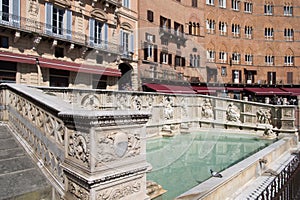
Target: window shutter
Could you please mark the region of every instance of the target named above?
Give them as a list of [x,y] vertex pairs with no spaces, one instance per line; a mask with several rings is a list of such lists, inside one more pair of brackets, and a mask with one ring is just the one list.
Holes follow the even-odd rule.
[[94,34],[95,24],[95,20],[91,18],[89,20],[89,44],[92,46],[94,46]]
[[104,25],[104,44],[105,42],[104,46],[106,50],[108,46],[108,24],[106,23],[104,23],[103,27]]
[[148,54],[147,42],[144,42],[144,48],[143,46],[144,54],[144,60],[147,60]]
[[123,54],[125,50],[123,44],[123,30],[120,30],[120,43],[121,51]]
[[130,35],[130,39],[129,43],[130,41],[129,48],[129,52],[132,52],[133,54],[134,50],[134,35],[132,32]]
[[157,49],[157,45],[154,45],[154,62],[155,62],[159,61],[157,59],[158,50]]
[[168,64],[171,65],[172,65],[172,54],[169,54],[168,57]]
[[45,26],[46,30],[46,34],[52,34],[52,25],[53,9],[53,4],[51,3],[46,2],[45,4],[46,8],[45,17],[46,22],[45,20],[46,26],[45,24],[46,28]]
[[67,39],[71,40],[72,38],[72,11],[68,10],[66,10],[66,15],[67,15],[66,20],[66,24],[67,32],[66,30],[67,34],[65,35],[67,35]]
[[14,0],[13,3],[13,25],[14,27],[18,27],[19,29],[20,25],[20,0]]
[[160,52],[160,63],[164,62],[163,61],[163,54],[164,53]]
[[182,57],[182,62],[181,66],[185,66],[185,59],[186,58]]

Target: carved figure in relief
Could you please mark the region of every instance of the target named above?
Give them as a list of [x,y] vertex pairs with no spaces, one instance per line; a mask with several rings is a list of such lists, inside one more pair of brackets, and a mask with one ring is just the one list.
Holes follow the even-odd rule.
[[204,99],[204,102],[202,106],[202,117],[208,119],[213,119],[214,115],[213,114],[212,106],[209,99]]
[[229,121],[236,122],[240,122],[240,115],[238,111],[238,109],[235,105],[234,106],[231,102],[228,106],[226,113],[227,115],[227,120]]
[[256,114],[258,123],[271,124],[271,110],[269,109],[259,109]]
[[165,117],[165,119],[172,119],[173,117],[173,111],[174,113],[173,109],[172,104],[173,106],[172,99],[171,101],[170,97],[166,97],[165,99],[165,103],[166,103],[164,111]]

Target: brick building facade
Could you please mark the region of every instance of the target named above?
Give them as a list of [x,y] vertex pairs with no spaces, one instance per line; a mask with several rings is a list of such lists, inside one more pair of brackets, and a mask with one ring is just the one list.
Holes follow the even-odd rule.
[[[264,85],[289,84],[300,84],[299,73],[299,31],[300,27],[299,20],[299,1],[264,1],[254,0],[250,1],[228,0],[174,0],[164,1],[142,0],[139,5],[139,28],[144,29],[150,27],[164,27],[162,20],[167,19],[166,27],[170,30],[169,41],[173,40],[179,23],[182,27],[183,36],[186,40],[182,47],[176,49],[172,43],[164,43],[164,35],[159,29],[154,46],[153,57],[154,61],[146,57],[149,47],[144,46],[148,43],[145,33],[140,34],[141,44],[139,55],[142,72],[141,73],[144,82],[157,81],[148,77],[156,77],[158,73],[167,74],[163,71],[171,71],[182,79],[189,82],[240,84],[260,84]],[[173,57],[167,62],[162,62],[161,56],[164,51]],[[176,60],[180,55],[184,55],[180,65]],[[193,56],[196,52],[196,63]],[[166,75],[161,79],[169,79]]]

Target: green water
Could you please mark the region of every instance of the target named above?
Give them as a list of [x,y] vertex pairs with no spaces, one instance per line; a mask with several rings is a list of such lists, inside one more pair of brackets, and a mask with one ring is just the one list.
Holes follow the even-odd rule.
[[263,148],[273,142],[269,140],[261,140],[254,136],[238,134],[229,134],[210,132],[193,133],[185,135],[180,135],[169,138],[163,138],[151,139],[147,141],[147,161],[151,164],[153,168],[151,172],[147,174],[147,180],[151,180],[157,182],[165,189],[169,191],[158,199],[166,200],[173,199],[181,194],[197,185],[210,177],[210,169],[217,171],[221,171],[240,161]]

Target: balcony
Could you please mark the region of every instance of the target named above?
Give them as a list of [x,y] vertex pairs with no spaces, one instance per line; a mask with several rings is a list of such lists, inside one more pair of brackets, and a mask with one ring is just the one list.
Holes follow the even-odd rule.
[[172,29],[168,27],[160,27],[159,32],[161,37],[168,37],[171,41],[178,42],[182,42],[184,43],[187,39],[186,35],[184,34],[186,33],[180,32],[182,31]]
[[7,28],[16,29],[14,30],[25,32],[32,34],[32,33],[36,33],[42,36],[72,43],[93,48],[97,50],[105,51],[111,53],[120,54],[122,53],[122,49],[120,45],[108,42],[109,41],[101,41],[97,44],[93,44],[89,41],[93,41],[93,39],[84,34],[80,32],[73,31],[66,29],[57,27],[52,25],[37,21],[22,17],[6,13],[0,12],[0,26]]

